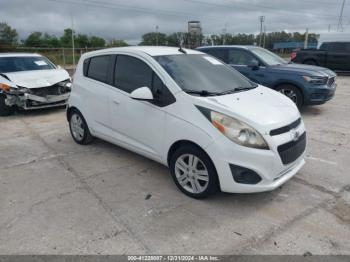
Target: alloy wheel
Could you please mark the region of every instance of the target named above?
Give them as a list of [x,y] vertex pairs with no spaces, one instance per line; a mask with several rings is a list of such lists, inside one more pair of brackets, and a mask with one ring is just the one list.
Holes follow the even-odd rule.
[[280,90],[280,93],[284,94],[286,96],[292,100],[295,104],[298,104],[298,99],[297,94],[294,92],[295,91],[287,88],[284,88]]
[[179,184],[187,191],[194,194],[199,194],[205,191],[208,186],[209,180],[209,174],[207,168],[201,160],[196,156],[192,154],[186,154],[179,156],[175,163],[175,172],[176,178]]
[[81,141],[83,140],[84,136],[84,126],[82,118],[77,114],[73,114],[71,117],[71,130],[73,135],[76,140]]

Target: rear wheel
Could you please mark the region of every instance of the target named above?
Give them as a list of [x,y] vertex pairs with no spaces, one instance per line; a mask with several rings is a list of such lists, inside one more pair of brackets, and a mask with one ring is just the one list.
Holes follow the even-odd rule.
[[303,98],[302,94],[299,89],[295,86],[291,85],[281,85],[276,88],[276,92],[277,91],[283,94],[289,98],[296,104],[299,109],[302,107],[303,103]]
[[87,124],[84,118],[81,113],[77,110],[73,109],[69,116],[69,121],[70,131],[72,136],[76,143],[83,145],[84,145],[88,144],[92,142],[93,138],[90,132]]
[[175,183],[180,190],[185,194],[193,198],[197,198],[198,199],[207,197],[217,191],[218,187],[217,174],[214,166],[211,160],[207,155],[207,154],[197,147],[190,145],[179,148],[174,153],[170,160],[170,170]]
[[302,63],[304,64],[317,66],[318,65],[316,61],[314,60],[306,60]]
[[8,116],[13,114],[15,110],[15,107],[14,106],[10,106],[6,105],[5,101],[6,97],[5,96],[0,94],[0,116]]

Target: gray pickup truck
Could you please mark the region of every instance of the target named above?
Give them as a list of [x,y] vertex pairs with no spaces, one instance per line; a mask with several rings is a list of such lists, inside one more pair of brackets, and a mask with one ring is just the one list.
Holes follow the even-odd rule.
[[335,71],[342,72],[350,72],[350,41],[348,42],[324,42],[320,45],[319,49],[305,49],[293,51],[291,55],[291,61],[295,63],[314,65],[325,67]]

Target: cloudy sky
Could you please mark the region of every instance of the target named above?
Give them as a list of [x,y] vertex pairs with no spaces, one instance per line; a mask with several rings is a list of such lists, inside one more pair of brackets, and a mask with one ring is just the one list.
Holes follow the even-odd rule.
[[[201,20],[204,34],[217,33],[222,33],[225,27],[228,33],[256,33],[260,30],[258,17],[262,15],[266,17],[266,31],[273,31],[285,30],[290,31],[305,31],[305,27],[314,32],[327,32],[330,24],[332,30],[336,30],[341,6],[343,0],[212,0],[0,0],[0,20],[5,21],[17,30],[22,38],[34,31],[41,31],[58,35],[62,34],[63,29],[71,26],[71,17],[73,17],[75,31],[79,33],[102,36],[107,39],[124,39],[132,43],[137,43],[143,34],[154,30],[157,24],[160,32],[168,33],[187,30],[187,20]],[[350,0],[346,0],[343,23],[346,31],[350,32]]]

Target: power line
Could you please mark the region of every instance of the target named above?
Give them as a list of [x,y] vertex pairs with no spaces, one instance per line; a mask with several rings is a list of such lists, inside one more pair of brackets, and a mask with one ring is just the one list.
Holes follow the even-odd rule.
[[291,15],[295,15],[302,16],[309,15],[328,18],[338,18],[338,16],[318,13],[304,12],[287,10],[283,10],[274,6],[267,6],[265,5],[248,3],[228,1],[231,4],[214,3],[198,0],[184,0],[182,1],[197,3],[206,5],[230,8],[239,6],[241,9],[245,9],[257,11],[255,7],[271,10],[274,10],[278,12],[288,13]]
[[337,31],[343,31],[343,13],[346,0],[343,0],[341,7],[341,9],[339,17],[338,26]]

